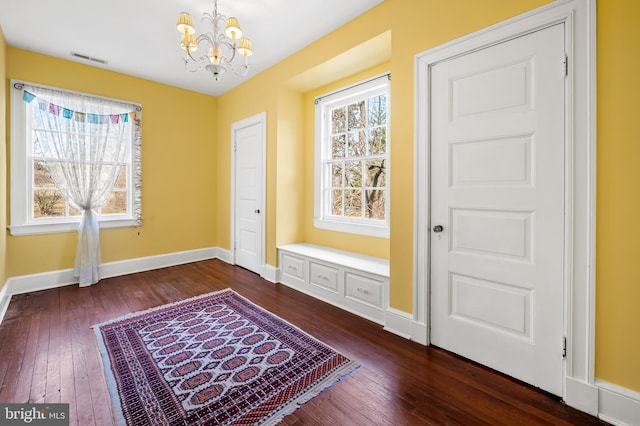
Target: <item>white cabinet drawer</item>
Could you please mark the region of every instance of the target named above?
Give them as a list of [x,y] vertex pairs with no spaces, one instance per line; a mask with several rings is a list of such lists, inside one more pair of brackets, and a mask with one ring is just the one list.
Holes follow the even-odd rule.
[[317,263],[313,262],[310,262],[310,280],[311,284],[318,286],[331,291],[337,294],[339,293],[338,282],[338,269]]
[[287,254],[283,254],[282,257],[283,269],[283,273],[300,279],[304,279],[304,260]]
[[278,247],[279,282],[323,301],[381,324],[385,324],[385,312],[389,280],[388,260],[306,243],[296,243]]
[[345,276],[346,294],[346,298],[374,306],[378,308],[383,308],[382,303],[382,294],[383,282],[352,273],[346,272]]

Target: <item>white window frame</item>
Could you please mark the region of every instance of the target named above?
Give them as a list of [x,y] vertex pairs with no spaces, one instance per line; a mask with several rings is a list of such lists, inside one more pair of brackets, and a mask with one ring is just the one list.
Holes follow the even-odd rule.
[[[62,92],[73,93],[101,100],[132,104],[132,108],[137,109],[137,118],[141,118],[141,106],[134,103],[77,92],[36,84],[11,80],[11,113],[10,214],[10,223],[9,230],[13,236],[68,232],[78,231],[81,216],[50,217],[34,218],[33,213],[32,179],[33,175],[33,146],[31,126],[27,124],[31,113],[29,104],[23,100],[23,86],[34,86]],[[140,208],[139,203],[140,197],[136,196],[137,191],[134,176],[136,172],[136,146],[135,123],[132,125],[131,143],[128,160],[129,170],[127,174],[127,214],[111,214],[97,217],[101,229],[139,226],[140,220],[136,213]]]
[[[389,165],[390,153],[390,73],[382,75],[316,98],[315,113],[314,209],[314,227],[322,229],[385,238],[389,238],[390,186],[390,169]],[[328,192],[324,189],[330,184],[331,178],[328,168],[324,167],[324,162],[331,157],[331,144],[329,138],[330,132],[330,111],[335,105],[349,103],[359,99],[365,99],[379,92],[385,93],[387,101],[387,125],[385,162],[386,166],[385,179],[385,220],[359,218],[339,217],[329,214],[330,202]]]

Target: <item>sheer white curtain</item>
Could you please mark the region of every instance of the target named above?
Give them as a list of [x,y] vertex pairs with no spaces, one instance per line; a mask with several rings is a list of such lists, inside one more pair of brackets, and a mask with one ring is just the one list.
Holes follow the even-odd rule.
[[99,227],[96,210],[108,202],[120,170],[129,153],[133,121],[129,116],[133,106],[78,94],[26,86],[25,90],[36,96],[30,100],[34,116],[34,151],[43,156],[56,188],[62,193],[69,205],[82,213],[78,237],[78,244],[74,270],[80,286],[92,285],[99,280],[99,267],[101,260],[99,237]]

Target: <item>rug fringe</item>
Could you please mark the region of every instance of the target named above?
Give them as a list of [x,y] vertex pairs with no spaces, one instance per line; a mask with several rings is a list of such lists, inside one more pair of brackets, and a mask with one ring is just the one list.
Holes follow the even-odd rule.
[[311,400],[325,391],[330,389],[360,369],[361,365],[354,361],[350,360],[326,375],[322,381],[315,386],[306,390],[283,406],[269,417],[255,424],[261,426],[276,426],[288,416],[292,414],[303,405]]
[[102,336],[101,330],[96,326],[94,330],[96,336],[98,348],[100,356],[100,361],[102,365],[107,387],[111,402],[112,416],[114,421],[117,426],[126,426],[126,422],[124,416],[121,404],[115,377],[113,373],[107,349]]
[[[164,309],[173,308],[179,305],[214,295],[229,292],[235,293],[232,289],[228,288],[224,289],[199,295],[166,304],[164,304],[143,310],[130,313],[117,318],[96,324],[95,324],[90,328],[100,327],[140,316],[156,311]],[[243,297],[239,293],[238,296]]]

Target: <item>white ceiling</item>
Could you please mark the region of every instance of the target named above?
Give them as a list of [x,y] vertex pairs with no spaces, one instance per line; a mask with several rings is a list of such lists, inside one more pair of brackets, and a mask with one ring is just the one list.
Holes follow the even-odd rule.
[[[227,72],[218,83],[205,71],[190,73],[184,69],[183,52],[179,46],[180,35],[175,28],[176,18],[182,10],[193,15],[197,32],[205,31],[199,20],[203,12],[212,12],[214,0],[59,0],[0,0],[0,22],[8,45],[82,63],[211,95],[220,95],[379,4],[384,0],[218,0],[219,12],[227,16],[237,16],[245,35],[252,40],[254,55],[250,58],[251,68],[247,77],[243,78]],[[104,65],[72,57],[71,51],[91,57],[107,60],[108,64]]]

